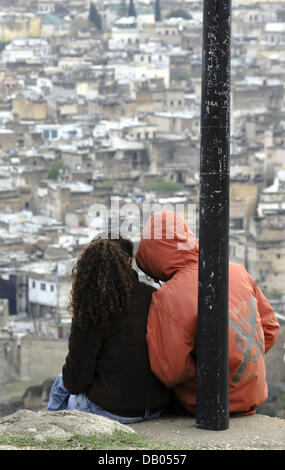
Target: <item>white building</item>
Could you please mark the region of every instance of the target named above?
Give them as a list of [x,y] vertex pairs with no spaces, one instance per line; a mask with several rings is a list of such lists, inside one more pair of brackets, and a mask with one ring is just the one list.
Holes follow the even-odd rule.
[[262,36],[261,40],[262,40],[269,44],[273,45],[284,44],[285,42],[285,23],[277,22],[273,22],[275,23],[268,23],[266,24],[264,33]]
[[50,51],[50,47],[48,41],[43,39],[31,38],[26,38],[24,39],[16,39],[7,45],[6,46],[2,53],[2,61],[5,63],[14,63],[19,61],[23,61],[32,60],[32,61],[41,60],[49,55]]
[[115,63],[115,77],[118,82],[124,83],[128,83],[144,81],[154,79],[162,79],[166,88],[168,88],[170,84],[170,69],[169,64],[158,64],[150,62],[149,63],[141,62],[133,62],[128,64],[126,63]]
[[38,279],[31,275],[28,282],[28,288],[29,302],[34,304],[38,304],[52,307],[57,308],[57,300],[58,288],[56,282],[47,281],[44,279]]
[[44,124],[36,126],[36,131],[41,132],[43,139],[48,141],[52,141],[61,139],[66,140],[71,139],[78,139],[83,138],[83,132],[81,128],[75,124],[68,124],[64,125],[58,124]]
[[169,49],[164,47],[158,46],[156,43],[150,44],[143,44],[139,46],[139,52],[134,53],[134,62],[140,64],[148,65],[150,64],[154,64],[158,67],[170,67]]
[[69,316],[66,310],[67,308],[71,285],[70,277],[75,260],[72,258],[69,259],[52,261],[44,261],[32,263],[22,267],[20,271],[25,272],[28,278],[28,307],[30,314],[34,317],[39,317],[48,313],[53,313],[55,312],[62,317]]

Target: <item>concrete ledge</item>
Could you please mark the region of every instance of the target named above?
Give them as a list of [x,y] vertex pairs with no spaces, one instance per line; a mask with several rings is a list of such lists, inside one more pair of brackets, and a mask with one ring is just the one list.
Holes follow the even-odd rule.
[[128,425],[139,434],[146,436],[154,441],[166,442],[170,444],[169,449],[175,446],[182,446],[186,449],[201,450],[285,450],[285,419],[275,418],[259,414],[255,415],[231,418],[229,429],[222,431],[210,431],[196,428],[196,423],[194,418],[170,417],[166,416],[156,420]]

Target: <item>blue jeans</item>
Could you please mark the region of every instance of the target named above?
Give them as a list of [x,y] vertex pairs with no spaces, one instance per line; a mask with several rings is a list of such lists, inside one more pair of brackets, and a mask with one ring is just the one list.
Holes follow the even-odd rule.
[[157,412],[151,414],[146,408],[144,416],[130,417],[119,416],[109,412],[89,400],[85,393],[81,393],[77,395],[70,395],[64,386],[62,378],[62,373],[56,379],[52,386],[49,399],[48,406],[48,411],[71,410],[77,410],[106,417],[112,420],[118,421],[123,424],[146,421],[147,420],[159,418],[163,411],[163,409]]

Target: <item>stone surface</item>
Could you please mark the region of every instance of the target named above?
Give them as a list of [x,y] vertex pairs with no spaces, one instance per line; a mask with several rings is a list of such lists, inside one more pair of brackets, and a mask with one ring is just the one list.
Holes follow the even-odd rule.
[[112,434],[117,429],[127,432],[134,433],[135,431],[127,426],[121,424],[115,421],[99,416],[78,411],[42,411],[34,412],[30,410],[19,410],[15,413],[0,419],[0,434],[12,436],[20,436],[24,434],[30,434],[36,438],[43,441],[49,438],[66,439],[70,438],[74,434],[85,436],[91,435],[96,433],[103,434],[103,433]]
[[[39,439],[44,440],[50,437],[62,439],[70,437],[75,434],[84,435],[91,435],[95,433],[112,433],[116,428],[129,432],[134,432],[153,442],[158,441],[163,444],[167,444],[166,448],[170,450],[177,446],[191,450],[285,450],[285,420],[257,414],[250,416],[231,418],[229,429],[222,431],[210,431],[196,428],[195,419],[167,415],[155,420],[131,424],[127,426],[105,418],[90,414],[77,411],[60,411],[56,412],[21,410],[13,414],[0,419],[0,434],[17,436],[29,433]],[[15,447],[0,445],[0,450],[9,449],[18,450]],[[30,450],[30,446],[24,450]]]
[[200,450],[285,450],[285,420],[264,415],[254,414],[256,415],[231,418],[230,421],[229,429],[222,431],[211,431],[197,428],[195,418],[168,417],[166,416],[159,419],[147,422],[131,424],[130,426],[138,433],[146,436],[153,441],[169,442],[169,450],[174,446],[182,446],[187,449]]

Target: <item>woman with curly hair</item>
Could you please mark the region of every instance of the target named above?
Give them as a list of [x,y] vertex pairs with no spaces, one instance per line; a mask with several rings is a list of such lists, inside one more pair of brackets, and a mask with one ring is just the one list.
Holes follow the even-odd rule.
[[51,391],[48,409],[52,411],[63,409],[76,409],[105,416],[123,423],[129,423],[159,417],[168,403],[169,395],[168,390],[153,374],[150,369],[146,341],[147,315],[152,295],[156,288],[139,281],[137,273],[132,269],[133,247],[132,242],[121,237],[116,240],[99,238],[92,241],[80,255],[72,271],[72,282],[71,297],[68,309],[72,316],[72,323],[68,346],[69,350],[61,373],[55,381]]

